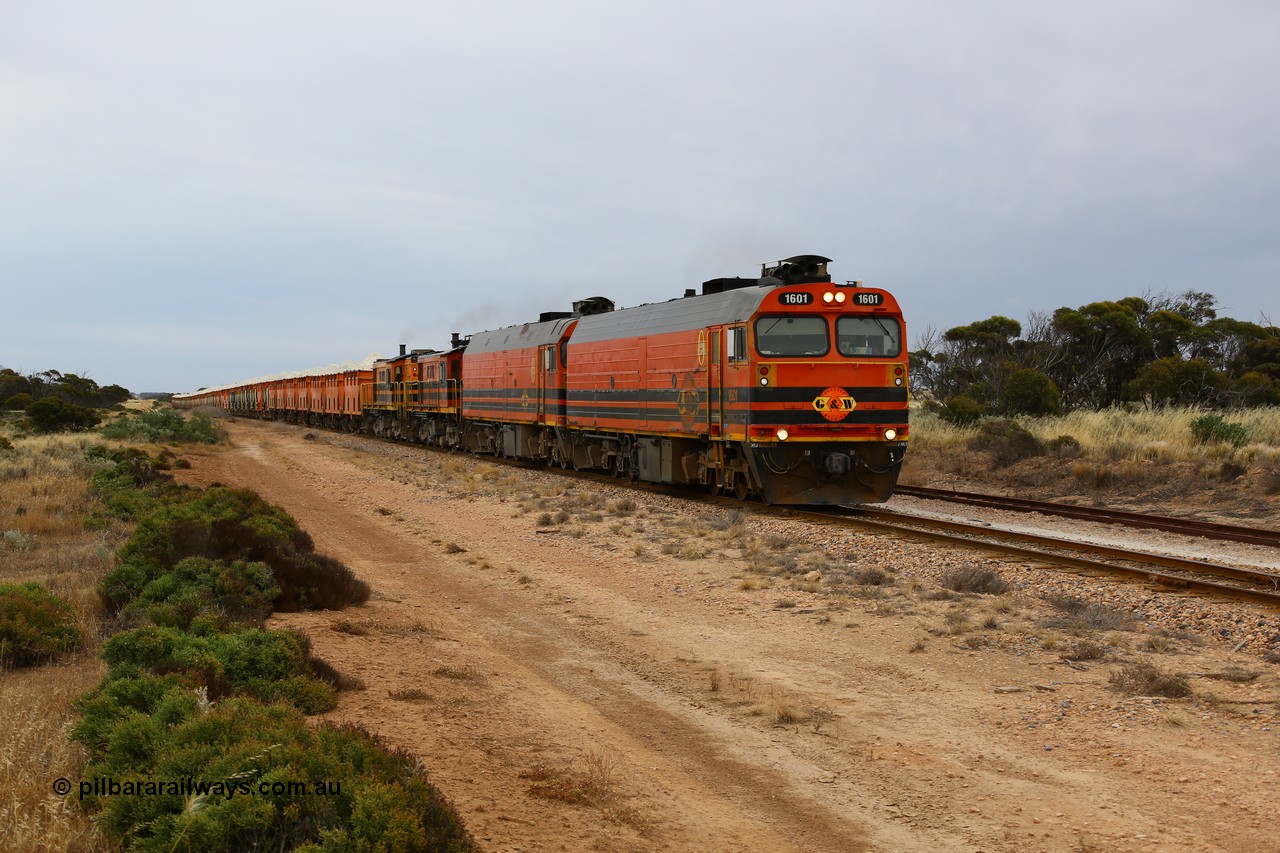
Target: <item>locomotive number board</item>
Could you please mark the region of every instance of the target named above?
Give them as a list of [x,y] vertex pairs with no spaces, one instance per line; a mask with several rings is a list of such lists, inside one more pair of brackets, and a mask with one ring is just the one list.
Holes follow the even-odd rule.
[[802,292],[782,292],[778,294],[778,301],[783,305],[791,306],[806,305],[811,304],[814,300],[812,293]]
[[[884,297],[882,293],[855,291],[850,294],[849,302],[850,306],[868,307],[881,306],[884,302]],[[800,306],[812,304],[815,300],[813,294],[805,292],[784,292],[777,293],[779,303],[786,306]]]

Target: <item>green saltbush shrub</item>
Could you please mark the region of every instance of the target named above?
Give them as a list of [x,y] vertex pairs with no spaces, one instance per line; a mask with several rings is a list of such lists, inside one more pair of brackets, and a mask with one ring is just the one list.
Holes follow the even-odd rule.
[[310,664],[306,640],[293,633],[252,629],[231,633],[198,635],[169,627],[149,626],[115,634],[104,646],[102,656],[110,668],[108,678],[115,679],[178,673],[190,687],[204,687],[211,699],[245,692],[264,701],[288,701],[306,713],[320,713],[336,707],[336,691],[316,677]]
[[103,580],[99,591],[110,612],[116,612],[136,598],[147,585],[185,558],[196,556],[222,560],[266,563],[281,590],[274,609],[288,611],[311,608],[336,609],[368,600],[369,587],[336,559],[315,553],[313,542],[282,509],[273,506],[251,491],[214,487],[187,501],[162,506],[141,519],[132,538],[117,554],[120,565]]
[[190,488],[175,483],[161,460],[151,457],[144,451],[133,448],[110,449],[103,445],[92,445],[86,451],[87,460],[97,469],[91,478],[91,486],[102,507],[91,514],[85,523],[92,528],[104,527],[113,519],[136,521],[161,506],[164,501],[171,501],[192,492]]
[[[372,736],[356,728],[308,725],[302,715],[334,708],[337,671],[311,655],[309,640],[302,634],[230,627],[260,623],[273,604],[339,606],[368,598],[368,588],[337,562],[313,553],[312,541],[286,513],[251,492],[219,488],[196,492],[151,476],[164,462],[136,454],[117,457],[101,472],[101,492],[118,499],[116,511],[141,518],[134,535],[118,554],[120,564],[100,590],[124,620],[153,623],[114,635],[101,652],[110,670],[99,688],[78,700],[82,718],[71,734],[91,751],[84,781],[108,779],[119,785],[162,785],[142,797],[93,790],[83,801],[112,842],[132,850],[241,850],[370,851],[462,853],[476,849],[455,810],[428,781],[413,757],[387,749]],[[329,788],[323,796],[313,791],[318,782]],[[304,794],[290,788],[300,783],[310,787]]]
[[83,634],[78,625],[76,611],[68,602],[50,593],[38,583],[0,584],[0,666],[28,666],[41,663],[59,655],[82,648],[84,642]]
[[[123,783],[144,783],[156,780],[188,780],[223,786],[201,793],[174,791],[143,797],[90,795],[85,804],[101,810],[97,822],[108,835],[140,850],[240,850],[373,851],[462,853],[476,848],[453,808],[430,783],[411,756],[385,748],[374,736],[353,727],[309,726],[297,710],[281,704],[266,706],[244,698],[228,699],[203,712],[195,700],[182,697],[165,679],[151,679],[105,691],[84,704],[85,720],[74,733],[94,754],[83,778],[107,777]],[[307,794],[289,793],[287,785],[301,783],[309,786]],[[317,783],[325,784],[328,794],[314,794]]]
[[1206,414],[1193,420],[1190,425],[1193,437],[1197,442],[1203,444],[1219,442],[1229,443],[1235,447],[1243,447],[1248,441],[1249,435],[1246,427],[1242,424],[1234,422],[1228,422],[1219,414]]
[[225,433],[214,422],[208,414],[197,412],[186,418],[174,408],[162,407],[125,416],[112,421],[101,430],[103,437],[111,439],[140,441],[159,444],[173,442],[217,443],[225,439]]
[[190,630],[194,619],[201,618],[223,631],[238,627],[261,627],[281,591],[266,563],[236,561],[231,563],[200,557],[191,557],[181,561],[170,570],[145,585],[135,599],[121,614],[123,623],[148,621],[152,624]]
[[36,432],[46,433],[66,431],[78,431],[92,429],[100,422],[99,416],[91,409],[66,402],[56,397],[46,397],[31,403],[25,408],[26,420]]
[[958,427],[964,427],[977,423],[985,414],[986,410],[982,403],[966,395],[958,395],[947,401],[940,409],[938,415],[943,421]]

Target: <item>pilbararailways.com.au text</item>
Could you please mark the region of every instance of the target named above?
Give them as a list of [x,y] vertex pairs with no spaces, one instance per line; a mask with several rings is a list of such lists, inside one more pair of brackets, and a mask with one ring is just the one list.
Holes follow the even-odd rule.
[[80,781],[78,785],[79,798],[113,796],[196,796],[217,797],[229,800],[237,796],[337,796],[341,794],[341,781],[300,782],[233,779],[212,782],[190,778],[174,780],[132,780],[120,781],[110,777],[99,777]]

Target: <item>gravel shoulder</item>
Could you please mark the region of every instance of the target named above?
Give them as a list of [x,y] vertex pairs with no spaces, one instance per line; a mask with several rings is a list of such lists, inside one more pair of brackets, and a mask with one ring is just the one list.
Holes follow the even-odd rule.
[[[486,850],[1263,850],[1276,849],[1280,668],[1262,657],[1280,635],[1277,614],[1244,604],[1219,604],[888,537],[825,529],[744,509],[735,510],[359,438],[259,422],[229,421],[232,444],[190,453],[189,481],[251,487],[292,513],[323,550],[344,561],[375,590],[368,605],[341,612],[279,614],[272,625],[306,630],[318,655],[366,686],[344,694],[329,719],[360,724],[419,757]],[[1113,673],[1138,660],[1189,676],[1189,699],[1121,694],[1108,683]],[[1122,629],[1062,627],[1043,595],[1074,596],[1128,615]],[[956,595],[939,586],[948,570],[993,567],[1013,586],[1004,596]]]

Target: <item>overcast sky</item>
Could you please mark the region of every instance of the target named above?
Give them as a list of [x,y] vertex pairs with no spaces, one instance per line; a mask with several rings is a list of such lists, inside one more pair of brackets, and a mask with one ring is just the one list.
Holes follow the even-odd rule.
[[892,290],[904,307],[911,336],[1001,314],[1024,320],[1028,312],[1153,291],[1209,290],[1229,317],[1280,322],[1280,10],[1275,2],[847,2],[607,2],[63,2],[0,2],[0,365],[27,372],[55,368],[141,391],[186,390],[413,347],[442,347],[450,336],[528,320],[593,294],[627,305],[668,299],[710,277],[757,274],[759,263],[803,252],[831,256],[834,276]]

